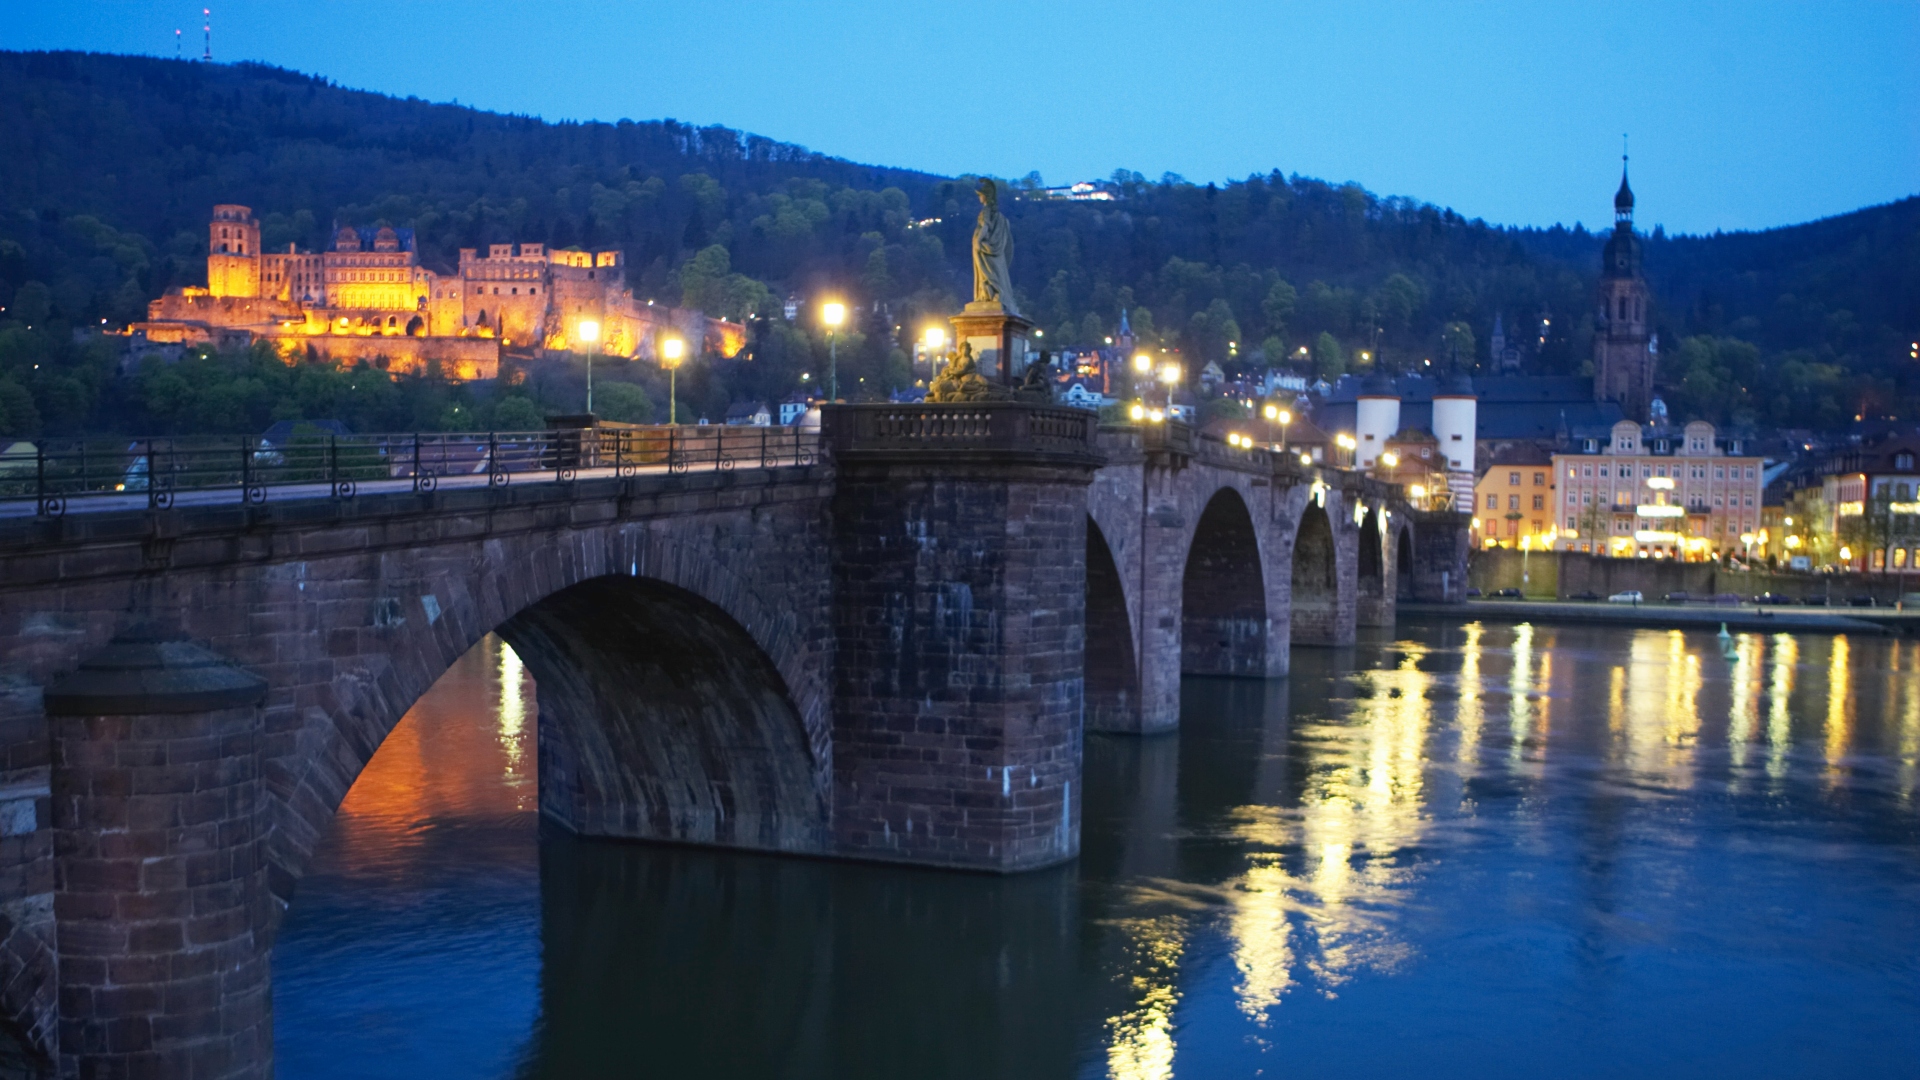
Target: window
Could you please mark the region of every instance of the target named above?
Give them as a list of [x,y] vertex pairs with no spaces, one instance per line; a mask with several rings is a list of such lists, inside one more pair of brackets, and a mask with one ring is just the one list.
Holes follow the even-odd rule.
[[1577,531],[1576,518],[1572,516],[1568,516],[1566,520],[1566,527],[1569,533]]
[[1609,471],[1608,467],[1603,465],[1599,467],[1599,471],[1598,475],[1602,478],[1607,478],[1609,475]]
[[1904,548],[1895,548],[1893,551],[1893,564],[1894,568],[1899,569],[1905,567],[1907,563],[1908,550]]
[[1749,480],[1754,479],[1755,474],[1753,467],[1746,467],[1744,474],[1744,478]]
[[1521,474],[1518,472],[1509,472],[1509,486],[1519,486],[1521,482]]
[[1545,497],[1537,494],[1532,497],[1532,509],[1537,511],[1545,508]]
[[1543,472],[1535,472],[1533,475],[1533,484],[1536,486],[1544,486],[1546,483],[1546,474]]
[[1913,469],[1914,465],[1914,455],[1910,453],[1900,453],[1895,456],[1895,468],[1901,471],[1908,471]]
[[1573,466],[1568,466],[1567,474],[1569,479],[1577,478],[1577,469]]
[[1519,495],[1509,495],[1508,509],[1516,511],[1520,509]]
[[1582,504],[1590,506],[1592,503],[1592,492],[1584,492],[1582,496]]
[[1593,474],[1593,470],[1592,466],[1582,466],[1582,475],[1590,478]]
[[1486,508],[1490,510],[1497,510],[1499,506],[1499,497],[1495,494],[1489,494],[1487,497],[1487,504]]
[[1667,477],[1667,467],[1663,465],[1657,467],[1655,471],[1656,475],[1662,477]]
[[1715,467],[1714,472],[1714,479],[1725,479],[1725,469],[1722,467]]
[[1641,470],[1641,474],[1642,478],[1650,478],[1653,474],[1653,470],[1651,466],[1642,465]]

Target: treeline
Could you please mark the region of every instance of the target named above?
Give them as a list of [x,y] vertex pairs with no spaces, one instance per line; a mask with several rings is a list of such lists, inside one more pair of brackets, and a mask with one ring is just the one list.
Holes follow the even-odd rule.
[[[780,318],[786,297],[843,296],[856,316],[836,343],[843,395],[875,397],[906,382],[912,338],[968,298],[974,182],[856,164],[733,131],[667,122],[560,124],[342,89],[318,78],[257,65],[220,66],[136,57],[0,52],[0,145],[19,148],[0,177],[0,431],[103,429],[161,422],[103,350],[74,331],[132,321],[167,287],[203,282],[207,216],[215,202],[244,202],[261,215],[266,246],[324,247],[336,221],[412,226],[427,264],[451,269],[459,248],[515,240],[623,249],[637,294],[750,321],[754,341],[738,361],[689,365],[679,383],[689,408],[717,419],[730,399],[774,400],[825,380],[827,344],[818,326]],[[1104,183],[1112,202],[1043,199],[1035,176],[1009,184],[1018,298],[1054,348],[1102,344],[1125,310],[1142,341],[1232,369],[1287,362],[1330,375],[1353,369],[1484,369],[1496,314],[1533,373],[1580,373],[1589,360],[1592,286],[1602,237],[1580,229],[1506,230],[1434,206],[1278,172],[1216,186],[1119,172]],[[1837,426],[1860,414],[1920,414],[1920,390],[1904,348],[1920,323],[1920,199],[1800,227],[1738,236],[1647,238],[1669,400],[1679,414],[1776,424]],[[424,405],[379,423],[445,423],[445,406]],[[546,407],[533,379],[487,392]],[[272,411],[323,418],[289,386]],[[655,400],[655,373],[629,373]],[[213,360],[222,372],[246,366],[231,356]]]

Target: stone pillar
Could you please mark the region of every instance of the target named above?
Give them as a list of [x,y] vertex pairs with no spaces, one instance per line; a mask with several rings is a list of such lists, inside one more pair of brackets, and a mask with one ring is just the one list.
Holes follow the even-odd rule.
[[1471,513],[1450,511],[1407,511],[1413,530],[1413,552],[1412,595],[1415,600],[1430,603],[1460,603],[1466,600],[1468,557],[1471,547]]
[[1141,709],[1137,734],[1170,732],[1178,727],[1180,712],[1184,575],[1189,543],[1196,524],[1182,508],[1182,488],[1194,451],[1194,431],[1186,424],[1169,421],[1143,427],[1143,442],[1146,452],[1141,535],[1143,558],[1140,567]]
[[145,628],[127,632],[46,690],[52,748],[52,800],[56,853],[55,915],[60,952],[59,1057],[63,1076],[265,1077],[271,1074],[272,1050],[259,746],[264,681],[181,637]]
[[836,647],[833,828],[836,851],[849,856],[1008,872],[1064,861],[1078,854],[1083,695],[1087,487],[1101,459],[1093,447],[1095,416],[1084,411],[1006,403],[826,407],[822,426],[838,475],[833,520]]

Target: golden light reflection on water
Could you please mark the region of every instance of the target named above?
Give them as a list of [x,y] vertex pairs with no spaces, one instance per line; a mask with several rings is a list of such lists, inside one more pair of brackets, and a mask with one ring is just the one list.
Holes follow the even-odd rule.
[[[1903,804],[1911,802],[1916,787],[1916,773],[1920,773],[1920,686],[1910,674],[1903,682],[1904,695],[1898,742],[1898,780],[1900,800]],[[1912,658],[1908,666],[1910,670],[1920,664],[1920,643],[1911,647]]]
[[1136,1004],[1109,1020],[1108,1075],[1115,1080],[1166,1080],[1172,1076],[1176,1045],[1173,1035],[1173,1015],[1178,999],[1175,982],[1185,941],[1186,923],[1182,916],[1167,915],[1131,920],[1122,926],[1129,940],[1134,975],[1131,980]]
[[[1229,888],[1228,928],[1238,979],[1235,990],[1239,1011],[1259,1024],[1294,989],[1309,985],[1327,997],[1359,970],[1391,970],[1412,951],[1388,933],[1383,913],[1393,907],[1413,876],[1410,868],[1396,864],[1398,854],[1417,845],[1424,826],[1425,761],[1430,725],[1432,676],[1420,668],[1428,649],[1405,641],[1396,668],[1355,673],[1360,694],[1346,719],[1316,724],[1308,734],[1321,745],[1297,808],[1243,807],[1234,812],[1236,834],[1253,848],[1247,872]],[[1469,634],[1470,651],[1477,654],[1479,635]]]
[[1768,753],[1767,772],[1770,779],[1776,783],[1785,778],[1791,744],[1791,723],[1790,700],[1794,688],[1799,648],[1797,639],[1787,634],[1776,634],[1773,640],[1774,657],[1770,679],[1768,725]]
[[1743,634],[1736,639],[1729,669],[1730,691],[1728,733],[1729,760],[1733,785],[1737,789],[1745,768],[1752,743],[1759,736],[1759,713],[1758,704],[1762,688],[1761,675],[1764,651],[1764,643],[1756,636]]
[[1533,644],[1534,627],[1528,623],[1523,623],[1515,628],[1512,650],[1512,665],[1509,681],[1509,727],[1511,739],[1509,761],[1517,764],[1522,758],[1532,712],[1529,695],[1532,688]]
[[1481,654],[1484,626],[1475,621],[1465,627],[1461,666],[1457,684],[1459,694],[1456,709],[1458,732],[1456,759],[1463,781],[1470,779],[1477,770],[1484,715],[1482,696]]
[[522,763],[525,752],[525,726],[527,707],[524,668],[516,652],[502,640],[498,646],[497,682],[499,694],[497,712],[499,720],[499,741],[506,754],[506,769],[508,778],[512,779]]
[[[1226,829],[1244,847],[1244,869],[1217,889],[1170,881],[1139,889],[1125,930],[1135,959],[1128,1007],[1109,1020],[1108,1074],[1124,1080],[1173,1076],[1180,961],[1206,954],[1208,931],[1222,932],[1233,962],[1235,1009],[1252,1024],[1265,1028],[1293,994],[1338,998],[1344,985],[1363,974],[1392,974],[1419,954],[1398,913],[1419,891],[1425,868],[1412,853],[1448,843],[1423,800],[1459,780],[1461,816],[1481,813],[1467,789],[1476,772],[1501,765],[1481,761],[1481,742],[1489,711],[1485,666],[1509,653],[1512,667],[1492,692],[1507,694],[1508,774],[1544,781],[1555,675],[1571,684],[1561,688],[1562,726],[1602,723],[1582,681],[1605,671],[1606,771],[1664,799],[1714,781],[1738,795],[1763,754],[1766,775],[1782,785],[1797,769],[1801,783],[1853,784],[1847,756],[1875,751],[1895,756],[1896,799],[1909,806],[1920,778],[1920,645],[1891,644],[1883,665],[1879,643],[1746,634],[1715,641],[1705,635],[1640,629],[1588,663],[1580,652],[1553,654],[1560,636],[1527,624],[1491,631],[1477,622],[1464,627],[1452,695],[1435,695],[1434,652],[1417,642],[1399,641],[1392,667],[1348,672],[1354,695],[1334,694],[1331,709],[1297,713],[1284,738],[1294,797],[1275,792],[1226,812]],[[1454,775],[1427,776],[1427,752],[1455,724]],[[1824,683],[1797,686],[1802,647],[1827,650]],[[1795,753],[1793,695],[1803,689],[1801,747]],[[1719,765],[1718,733],[1725,732],[1725,780],[1706,771]],[[1563,752],[1578,758],[1583,746],[1577,731]],[[1726,678],[1726,697],[1707,684]]]
[[1851,739],[1854,713],[1850,666],[1850,646],[1846,636],[1838,635],[1832,639],[1827,680],[1828,710],[1825,725],[1825,748],[1826,774],[1829,785],[1842,781],[1844,770],[1840,767],[1846,756]]

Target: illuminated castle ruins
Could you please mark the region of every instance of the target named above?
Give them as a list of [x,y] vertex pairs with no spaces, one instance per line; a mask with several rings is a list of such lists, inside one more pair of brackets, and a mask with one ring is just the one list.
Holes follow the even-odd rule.
[[366,360],[395,373],[419,373],[435,363],[448,378],[493,378],[503,346],[516,351],[567,350],[577,343],[582,322],[599,325],[598,352],[621,357],[652,357],[655,338],[664,328],[730,358],[744,345],[745,327],[637,299],[627,287],[621,251],[548,250],[543,244],[492,244],[485,253],[461,248],[456,272],[439,273],[421,264],[411,229],[341,227],[325,252],[262,252],[259,224],[245,205],[218,205],[210,222],[207,287],[174,290],[149,305],[149,320],[131,328],[152,343],[235,345],[269,339],[290,359],[307,354],[339,362]]

